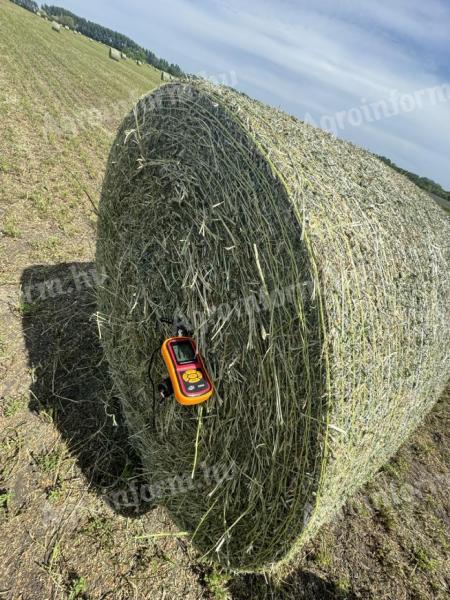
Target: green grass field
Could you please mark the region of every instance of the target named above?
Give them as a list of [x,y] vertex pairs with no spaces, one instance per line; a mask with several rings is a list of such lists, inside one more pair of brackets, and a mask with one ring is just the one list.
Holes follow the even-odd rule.
[[163,510],[141,502],[122,510],[107,502],[107,494],[139,482],[139,461],[131,450],[99,344],[93,296],[96,206],[109,149],[117,126],[138,97],[160,84],[160,72],[148,66],[109,60],[107,47],[65,30],[53,32],[50,23],[5,0],[0,0],[0,509],[0,597],[11,599],[179,599],[289,599],[344,598],[412,600],[448,599],[450,582],[450,504],[449,395],[444,397],[421,428],[388,466],[345,507],[334,524],[324,528],[318,539],[310,545],[294,571],[277,581],[259,576],[232,577],[206,567]]

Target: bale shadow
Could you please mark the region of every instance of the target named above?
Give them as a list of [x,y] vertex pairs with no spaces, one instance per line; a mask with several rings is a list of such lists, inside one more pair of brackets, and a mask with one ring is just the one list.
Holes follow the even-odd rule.
[[326,580],[307,570],[298,570],[285,578],[278,585],[262,575],[244,575],[233,580],[229,587],[232,600],[251,600],[255,599],[262,600],[357,600],[356,596],[350,591],[338,588],[335,584]]
[[118,491],[129,489],[131,481],[139,485],[140,462],[130,445],[119,402],[114,395],[113,387],[99,339],[96,315],[95,286],[98,282],[94,263],[63,263],[50,266],[37,265],[26,269],[21,277],[22,301],[22,323],[29,364],[33,374],[29,405],[31,411],[50,415],[91,488],[104,498],[116,512],[128,516],[140,516],[154,507],[135,500],[133,504],[110,502]]
[[[141,464],[130,444],[119,401],[114,395],[114,389],[99,339],[96,315],[95,287],[98,283],[94,263],[64,263],[50,266],[38,265],[26,269],[21,277],[22,299],[22,327],[28,353],[29,365],[33,372],[33,382],[30,389],[29,409],[33,412],[50,415],[91,488],[107,501],[116,490],[128,489],[131,480],[139,486]],[[353,600],[355,596],[338,590],[334,585],[308,571],[298,571],[277,585],[261,575],[246,575],[233,578],[228,586],[233,600],[267,599],[294,600]],[[130,517],[140,517],[155,506],[140,502],[127,507],[108,502],[117,513]]]

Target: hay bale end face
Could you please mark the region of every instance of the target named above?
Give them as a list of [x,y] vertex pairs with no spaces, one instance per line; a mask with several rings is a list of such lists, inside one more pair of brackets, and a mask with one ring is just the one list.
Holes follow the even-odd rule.
[[113,48],[110,48],[109,51],[109,57],[114,60],[120,62],[121,58],[121,55],[119,51]]
[[53,21],[52,24],[52,30],[57,31],[55,32],[60,32],[61,28],[61,24],[60,24],[55,21]]
[[[123,122],[111,151],[100,206],[97,253],[98,270],[107,276],[97,295],[103,344],[131,434],[150,482],[158,487],[178,526],[192,533],[192,541],[205,557],[233,570],[254,571],[271,568],[289,560],[336,512],[344,502],[392,456],[433,405],[450,377],[450,328],[447,309],[450,295],[450,220],[421,190],[365,151],[225,87],[215,87],[203,81],[168,84],[142,99]],[[190,322],[217,389],[213,398],[201,407],[182,407],[173,400],[155,401],[154,384],[165,376],[162,360],[154,360],[148,377],[150,356],[170,329],[157,320],[162,315],[178,316]],[[182,492],[167,483],[183,475]]]

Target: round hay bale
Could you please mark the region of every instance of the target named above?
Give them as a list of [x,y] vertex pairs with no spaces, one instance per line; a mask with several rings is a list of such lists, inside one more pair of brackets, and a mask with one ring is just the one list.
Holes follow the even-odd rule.
[[[258,571],[288,560],[338,511],[339,507],[389,459],[435,403],[450,376],[450,329],[448,316],[450,291],[450,221],[427,195],[369,153],[232,90],[200,81],[168,84],[142,99],[123,122],[111,151],[100,204],[97,253],[98,270],[107,276],[98,292],[99,318],[103,343],[133,441],[142,458],[143,467],[155,496],[161,497],[178,525],[188,532],[202,556],[237,571]],[[190,321],[217,391],[205,405],[184,408],[173,400],[159,401],[148,375],[150,356],[172,329],[157,320],[164,315]],[[157,357],[150,365],[153,383],[164,377],[163,362]]]
[[121,53],[117,50],[113,48],[109,48],[109,57],[114,60],[120,62],[121,58]]
[[53,21],[52,24],[52,30],[57,31],[55,32],[60,32],[61,30],[61,24],[60,24],[55,21]]

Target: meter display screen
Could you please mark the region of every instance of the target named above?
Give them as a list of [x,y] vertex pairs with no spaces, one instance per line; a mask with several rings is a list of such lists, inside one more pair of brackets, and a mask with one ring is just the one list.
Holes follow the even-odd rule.
[[180,343],[173,344],[173,349],[176,359],[179,364],[183,364],[193,362],[195,361],[195,352],[192,345],[187,342],[182,342]]

